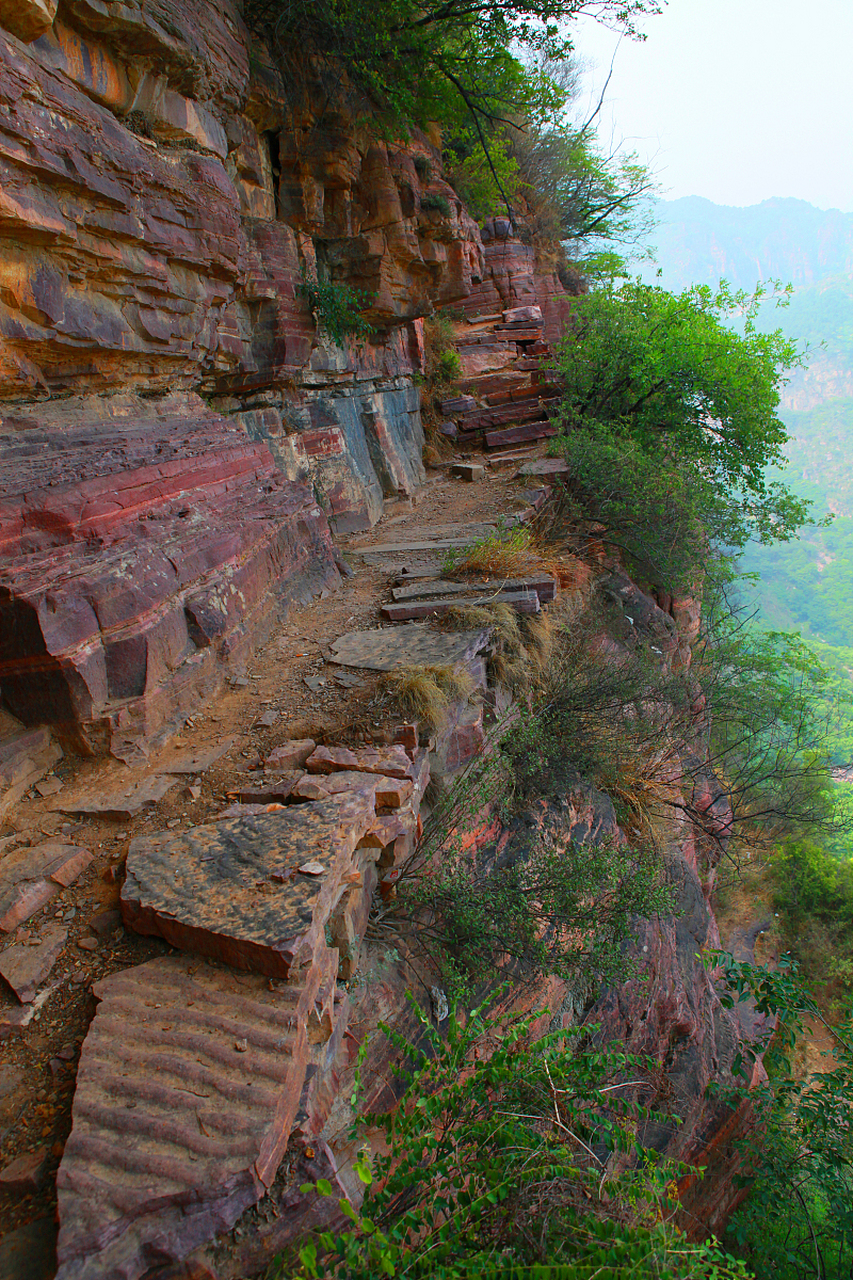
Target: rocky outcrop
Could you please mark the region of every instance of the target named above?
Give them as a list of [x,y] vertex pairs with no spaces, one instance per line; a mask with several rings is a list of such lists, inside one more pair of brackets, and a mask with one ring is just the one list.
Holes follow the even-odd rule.
[[[110,0],[105,6],[70,0],[62,8],[32,0],[0,10],[0,396],[0,536],[5,554],[0,596],[0,687],[5,705],[27,726],[47,722],[76,750],[130,756],[163,740],[262,638],[276,613],[336,581],[329,532],[370,528],[388,496],[411,495],[424,480],[419,393],[412,380],[424,357],[419,317],[467,294],[484,270],[479,231],[443,178],[437,153],[422,136],[395,147],[367,136],[349,108],[307,91],[295,97],[262,42],[247,31],[236,5],[199,0]],[[375,334],[362,348],[331,344],[300,290],[304,275],[362,288]]]
[[178,399],[161,401],[158,414],[147,401],[135,406],[108,401],[108,409],[131,408],[125,415],[90,418],[82,407],[61,416],[28,408],[8,418],[0,439],[0,540],[4,559],[0,577],[0,677],[5,704],[27,726],[47,722],[78,751],[128,757],[166,738],[219,686],[226,671],[242,661],[286,606],[338,581],[328,527],[310,486],[304,454],[301,479],[287,480],[264,441],[252,441],[235,420]]

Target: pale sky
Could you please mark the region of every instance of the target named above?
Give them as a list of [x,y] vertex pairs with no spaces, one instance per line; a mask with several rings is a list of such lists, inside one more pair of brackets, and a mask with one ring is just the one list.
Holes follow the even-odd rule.
[[603,142],[622,141],[657,171],[665,199],[697,194],[721,204],[746,206],[774,196],[795,196],[819,207],[853,211],[853,0],[670,0],[661,15],[644,20],[645,43],[626,40],[586,19],[575,24],[576,49],[588,66],[587,94],[596,101],[615,51],[615,65],[599,130]]

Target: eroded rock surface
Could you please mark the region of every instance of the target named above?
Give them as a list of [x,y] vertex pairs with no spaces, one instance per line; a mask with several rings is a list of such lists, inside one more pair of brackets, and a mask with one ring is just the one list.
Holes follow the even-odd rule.
[[327,1005],[334,972],[311,969],[303,986],[280,990],[267,979],[207,963],[193,957],[165,957],[106,979],[94,988],[99,1007],[80,1058],[72,1128],[58,1178],[60,1229],[58,1248],[60,1280],[93,1280],[108,1275],[134,1280],[152,1264],[183,1259],[192,1247],[229,1228],[242,1211],[262,1197],[275,1174],[299,1107],[309,1054],[307,1026],[318,998]]
[[[347,876],[359,877],[357,847],[374,820],[375,810],[371,788],[359,792],[238,817],[199,827],[182,834],[141,837],[131,843],[122,895],[122,912],[127,925],[139,932],[156,934],[178,946],[275,978],[286,978],[292,968],[309,964],[325,945],[323,930],[344,890]],[[308,864],[320,867],[318,874],[299,871]]]

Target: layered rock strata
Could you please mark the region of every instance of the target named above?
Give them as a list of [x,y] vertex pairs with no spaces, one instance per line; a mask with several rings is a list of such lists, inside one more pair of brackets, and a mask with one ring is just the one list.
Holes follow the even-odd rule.
[[[246,29],[237,6],[201,0],[88,4],[71,0],[61,9],[34,1],[0,11],[0,382],[0,540],[5,554],[0,599],[0,688],[4,702],[27,726],[47,721],[78,751],[132,756],[165,738],[261,638],[276,609],[335,583],[328,532],[370,528],[389,496],[413,494],[424,479],[419,395],[412,374],[423,366],[421,318],[437,304],[461,299],[483,273],[479,231],[443,178],[438,155],[422,136],[395,146],[367,137],[356,123],[354,104],[337,105],[311,92],[311,67],[301,96],[285,83],[265,44]],[[375,334],[360,348],[332,343],[301,285],[304,277],[363,288]]]
[[338,582],[327,522],[306,482],[286,480],[265,443],[250,440],[235,421],[197,407],[196,414],[136,415],[39,425],[30,415],[14,419],[0,435],[0,539],[0,681],[6,706],[28,726],[46,722],[78,751],[128,756],[167,737],[219,686],[226,671],[241,662],[286,607]]

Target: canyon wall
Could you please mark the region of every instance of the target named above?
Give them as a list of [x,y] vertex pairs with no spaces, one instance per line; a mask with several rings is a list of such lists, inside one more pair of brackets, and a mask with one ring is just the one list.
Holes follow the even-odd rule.
[[[419,392],[413,381],[424,361],[422,318],[437,306],[466,299],[484,276],[481,233],[443,177],[438,151],[420,134],[396,145],[376,140],[358,121],[356,109],[332,104],[309,68],[298,92],[285,83],[265,44],[245,28],[238,6],[198,0],[92,3],[27,0],[0,12],[0,541],[5,553],[0,585],[0,685],[7,707],[27,726],[46,721],[77,751],[131,756],[164,739],[263,635],[272,614],[290,601],[333,586],[338,574],[330,534],[370,528],[388,498],[412,494],[424,480]],[[300,285],[314,276],[362,290],[373,329],[369,342],[337,346],[319,329]]]
[[[241,666],[291,606],[335,589],[344,570],[334,536],[371,528],[389,499],[414,495],[425,480],[419,377],[425,369],[423,317],[452,303],[469,322],[536,307],[538,355],[559,337],[571,305],[568,289],[505,218],[477,227],[443,174],[439,152],[423,134],[392,144],[365,130],[356,111],[334,103],[309,65],[301,87],[285,84],[275,59],[227,0],[0,0],[0,691],[3,707],[25,728],[44,726],[72,751],[133,761],[156,749]],[[306,881],[314,951],[304,973],[277,999],[269,982],[168,956],[153,974],[131,969],[95,990],[102,1003],[82,1060],[75,1134],[63,1164],[65,1274],[97,1275],[99,1250],[116,1247],[116,1274],[138,1277],[157,1262],[182,1275],[244,1275],[267,1264],[238,1251],[214,1266],[211,1239],[247,1213],[252,1242],[263,1234],[256,1207],[268,1195],[298,1114],[299,1156],[275,1194],[286,1225],[299,1222],[298,1185],[345,1162],[345,1142],[324,1129],[352,1063],[351,1045],[402,1004],[405,971],[374,964],[370,981],[351,998],[336,986],[338,950],[364,932],[379,854],[391,847],[389,816],[353,782],[357,802],[337,859],[334,904]],[[274,1134],[264,1108],[252,1110],[245,1130],[260,1150],[230,1172],[217,1153],[163,1216],[140,1193],[127,1212],[134,1229],[102,1222],[92,1195],[124,1194],[107,1179],[91,1182],[102,1058],[114,1015],[140,1026],[150,982],[170,991],[169,1020],[209,998],[228,1027],[233,1003],[252,1004],[251,1049],[266,1052],[272,1023],[291,1028],[293,1076],[277,1080]],[[676,917],[643,925],[636,946],[652,965],[651,978],[605,995],[593,1012],[607,1032],[658,1056],[685,1124],[677,1135],[657,1135],[660,1149],[704,1159],[733,1121],[707,1107],[703,1085],[732,1061],[738,1036],[695,952],[716,939],[707,857],[687,822],[669,835],[668,856],[680,903]],[[371,339],[336,346],[313,316],[301,282],[314,276],[364,291]],[[531,819],[569,839],[616,823],[611,806],[579,780],[567,778]],[[695,619],[687,602],[667,614],[632,584],[619,580],[639,629],[683,654]],[[523,358],[510,331],[459,344],[471,390]],[[409,791],[405,836],[412,841],[428,773],[419,750],[389,755]],[[555,987],[541,997],[544,1022],[575,1017],[572,993]],[[321,790],[311,797],[330,826],[344,803]],[[234,818],[243,836],[274,828],[268,816]],[[110,1138],[117,1168],[124,1157],[125,1129]],[[195,1248],[205,1253],[197,1271],[179,1269]],[[731,1187],[717,1180],[715,1204],[728,1206]],[[378,772],[360,756],[347,769]],[[701,804],[719,803],[709,783]],[[201,1139],[179,1132],[187,1151]]]

